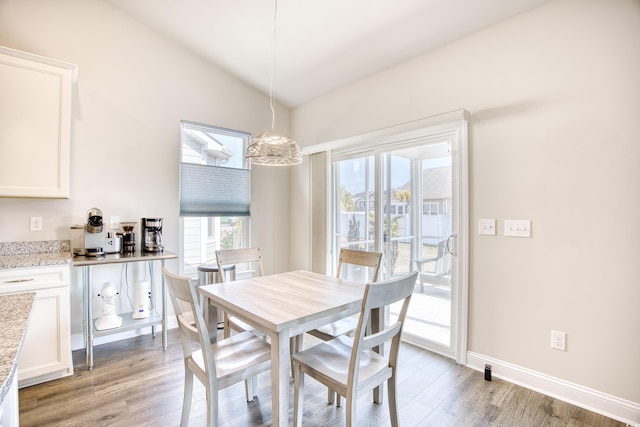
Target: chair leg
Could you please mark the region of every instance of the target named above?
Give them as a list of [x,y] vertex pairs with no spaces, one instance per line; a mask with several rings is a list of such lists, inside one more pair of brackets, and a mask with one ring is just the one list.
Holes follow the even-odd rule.
[[185,379],[184,383],[183,404],[182,412],[181,417],[181,427],[187,427],[190,414],[192,398],[193,384],[193,373],[185,366]]
[[341,407],[341,397],[340,395],[329,388],[328,389],[328,396],[327,401],[328,399],[328,404],[331,405],[335,402],[337,407]]
[[[294,415],[293,419],[294,423],[294,427],[301,426],[302,424],[303,411],[304,391],[304,374],[301,369],[297,368],[294,373]],[[295,363],[294,368],[295,370]]]
[[227,314],[225,311],[224,316],[224,327],[223,336],[225,339],[230,337],[231,333],[230,328],[230,322]]
[[218,423],[218,393],[217,389],[214,389],[215,385],[210,382],[206,389],[206,396],[208,408],[207,413],[207,427],[217,427]]
[[397,392],[396,394],[397,387],[397,383],[396,378],[394,373],[388,381],[388,402],[390,414],[390,419],[392,427],[399,427],[398,407]]
[[247,402],[251,402],[253,400],[257,393],[257,376],[252,376],[254,377],[247,378],[245,381],[245,388],[246,400]]
[[303,335],[296,335],[298,336],[290,337],[290,356],[289,361],[291,369],[291,375],[293,378],[294,374],[294,366],[293,361],[291,357],[293,354],[298,352],[302,350],[302,345]]
[[[346,401],[346,427],[357,427],[356,420],[356,395],[354,394],[351,396],[347,396]],[[338,397],[339,399],[339,394]]]

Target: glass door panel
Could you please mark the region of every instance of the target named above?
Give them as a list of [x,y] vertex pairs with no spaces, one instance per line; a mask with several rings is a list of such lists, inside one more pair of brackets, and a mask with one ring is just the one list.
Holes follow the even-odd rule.
[[[375,250],[375,230],[374,226],[375,204],[374,156],[362,156],[337,162],[334,169],[334,187],[338,197],[335,201],[334,225],[333,258],[333,271],[336,271],[339,248],[343,247],[368,251]],[[351,277],[355,272],[346,271],[344,278],[360,281],[367,281],[357,277]]]
[[[395,275],[415,270],[419,271],[418,281],[415,288],[404,329],[405,339],[446,354],[450,354],[452,339],[452,310],[451,255],[448,244],[453,230],[451,211],[452,203],[452,169],[451,146],[450,141],[430,141],[421,146],[395,151],[388,155],[391,161],[386,162],[388,178],[386,182],[385,193],[391,204],[406,203],[406,207],[400,211],[391,207],[391,221],[399,222],[397,245],[385,246],[385,254],[390,253],[397,261],[395,268],[391,271]],[[399,307],[392,307],[390,312],[391,320],[398,314]],[[408,181],[398,188],[397,183],[406,179],[409,172]],[[397,247],[401,248],[397,257],[393,254]]]

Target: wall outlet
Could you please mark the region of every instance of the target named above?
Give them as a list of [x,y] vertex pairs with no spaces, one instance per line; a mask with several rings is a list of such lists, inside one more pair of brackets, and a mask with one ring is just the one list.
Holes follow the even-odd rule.
[[559,331],[553,330],[551,332],[551,348],[554,349],[562,351],[566,351],[566,334],[567,333]]
[[42,231],[43,229],[43,222],[42,217],[30,217],[30,231]]

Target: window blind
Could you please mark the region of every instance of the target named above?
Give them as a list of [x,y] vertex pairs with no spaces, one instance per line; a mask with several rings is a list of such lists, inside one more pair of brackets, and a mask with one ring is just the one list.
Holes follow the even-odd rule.
[[180,167],[180,216],[194,216],[198,217],[211,216],[250,216],[250,169],[243,169],[187,163],[181,162]]

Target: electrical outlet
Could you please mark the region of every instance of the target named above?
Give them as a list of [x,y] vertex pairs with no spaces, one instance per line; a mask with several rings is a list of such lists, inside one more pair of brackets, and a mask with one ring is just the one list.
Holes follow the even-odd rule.
[[42,231],[43,227],[43,222],[42,217],[30,217],[30,231]]
[[556,349],[562,351],[566,351],[566,334],[567,333],[559,331],[553,330],[551,332],[551,347],[552,349]]

